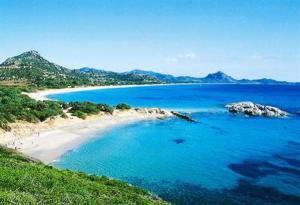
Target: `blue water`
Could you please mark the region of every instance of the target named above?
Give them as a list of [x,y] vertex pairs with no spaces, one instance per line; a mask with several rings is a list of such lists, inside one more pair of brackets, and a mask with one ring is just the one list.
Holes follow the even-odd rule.
[[[191,117],[200,122],[192,123],[176,118],[135,123],[115,128],[109,131],[66,154],[53,165],[57,167],[83,171],[91,174],[104,175],[123,180],[149,190],[167,200],[175,204],[300,204],[300,117],[294,114],[300,110],[300,86],[292,85],[206,85],[191,85],[161,86],[111,89],[69,93],[49,96],[51,98],[66,101],[89,101],[113,104],[123,102],[135,107],[161,107],[190,113]],[[224,108],[224,104],[236,101],[249,101],[276,106],[292,114],[287,118],[281,119],[274,119],[230,114]]]

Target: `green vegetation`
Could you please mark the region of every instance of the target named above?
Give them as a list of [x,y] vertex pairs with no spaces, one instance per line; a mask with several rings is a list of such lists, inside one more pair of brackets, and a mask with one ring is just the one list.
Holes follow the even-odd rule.
[[153,196],[145,191],[138,188],[116,180],[112,180],[105,177],[90,176],[83,173],[68,171],[70,170],[60,170],[33,160],[19,154],[14,151],[0,147],[0,204],[11,205],[22,205],[26,204],[30,205],[41,204],[122,204],[168,204]]
[[46,88],[50,88],[71,87],[81,85],[89,85],[89,79],[85,76],[63,67],[50,62],[46,60],[42,57],[35,51],[30,51],[14,57],[9,58],[0,65],[0,81],[6,81],[19,83],[24,84],[31,87]]
[[142,84],[160,83],[160,81],[153,77],[145,75],[119,73],[95,70],[90,71],[72,70],[66,68],[55,64],[48,61],[39,55],[39,53],[35,51],[29,51],[17,56],[9,58],[0,65],[0,83],[7,85],[20,85],[25,86],[31,90],[33,89],[54,88],[59,88],[81,86],[106,85]]
[[[125,110],[131,107],[125,104],[120,104],[115,107],[104,104],[97,104],[89,102],[73,102],[69,103],[54,101],[37,101],[23,94],[22,91],[31,92],[38,89],[53,88],[59,88],[81,86],[107,85],[141,84],[162,83],[152,76],[99,71],[96,70],[89,72],[68,69],[50,62],[43,58],[35,51],[30,51],[14,57],[9,58],[0,65],[0,128],[10,132],[9,124],[19,120],[27,121],[33,123],[40,122],[53,117],[59,116],[63,118],[68,118],[66,112],[83,119],[90,115],[97,114],[103,112],[112,114],[115,109]],[[82,173],[56,169],[25,157],[13,151],[0,146],[0,204],[6,204],[21,205],[26,204],[30,205],[39,204],[167,204],[145,191],[122,182],[109,179],[105,177],[90,176]]]
[[10,130],[8,123],[14,122],[17,120],[22,120],[30,122],[37,122],[46,120],[47,118],[64,114],[61,106],[58,102],[52,101],[36,101],[21,93],[20,89],[16,88],[8,87],[0,87],[0,127],[6,130]]
[[116,109],[123,110],[127,110],[131,108],[130,106],[124,103],[121,103],[117,105],[116,108]]
[[97,104],[89,102],[71,102],[68,104],[70,108],[71,106],[70,112],[73,113],[76,111],[81,111],[88,114],[97,114],[101,111],[105,112],[109,112],[109,113],[113,111],[113,108],[108,105],[104,104]]
[[[21,120],[35,123],[40,122],[52,117],[59,116],[66,118],[68,117],[64,111],[70,112],[74,116],[84,119],[89,115],[99,114],[99,112],[103,112],[112,114],[114,109],[113,107],[106,104],[97,104],[89,102],[71,102],[69,103],[53,101],[37,101],[23,94],[22,93],[20,88],[3,86],[0,86],[0,128],[8,131],[10,130],[9,123],[15,122],[17,120]],[[120,104],[115,107],[118,109],[124,110],[130,108],[130,106],[125,104]]]

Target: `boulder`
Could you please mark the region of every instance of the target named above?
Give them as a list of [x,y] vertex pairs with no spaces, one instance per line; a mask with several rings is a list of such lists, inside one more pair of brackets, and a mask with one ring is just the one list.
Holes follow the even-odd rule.
[[247,115],[254,116],[276,117],[284,117],[288,115],[288,113],[279,109],[275,107],[258,104],[256,104],[252,102],[239,102],[235,103],[232,103],[225,106],[227,107],[229,112],[236,113],[243,113]]

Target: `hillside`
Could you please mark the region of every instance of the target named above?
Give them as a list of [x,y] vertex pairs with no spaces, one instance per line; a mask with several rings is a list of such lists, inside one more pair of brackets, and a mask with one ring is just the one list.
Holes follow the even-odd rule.
[[50,88],[56,88],[89,85],[109,85],[132,84],[161,83],[157,79],[150,76],[145,76],[130,74],[122,74],[113,72],[99,71],[86,72],[86,70],[71,70],[53,63],[45,59],[36,51],[28,51],[17,56],[9,58],[0,65],[0,82],[3,84],[13,84]]
[[92,83],[97,85],[101,84],[108,85],[116,85],[135,84],[150,84],[161,83],[164,81],[159,80],[154,76],[152,76],[144,74],[124,73],[120,73],[92,68],[85,67],[74,71],[83,74],[89,78],[92,82]]
[[12,150],[0,147],[0,204],[12,205],[35,204],[168,204],[140,189],[119,181],[109,179],[105,177],[90,176],[83,173],[68,171],[70,170],[60,170],[33,160],[26,157]]
[[137,75],[139,74],[152,76],[157,78],[158,80],[169,83],[238,83],[239,81],[231,77],[220,71],[219,71],[215,73],[208,74],[206,77],[202,77],[180,76],[177,77],[172,75],[159,73],[150,71],[137,70],[133,70],[126,73],[136,74]]
[[22,83],[29,85],[33,85],[39,87],[63,87],[80,85],[85,84],[89,84],[88,78],[83,75],[80,75],[68,69],[50,62],[40,56],[38,52],[34,51],[29,51],[17,56],[9,58],[3,62],[0,66],[0,81],[12,82],[17,84]]

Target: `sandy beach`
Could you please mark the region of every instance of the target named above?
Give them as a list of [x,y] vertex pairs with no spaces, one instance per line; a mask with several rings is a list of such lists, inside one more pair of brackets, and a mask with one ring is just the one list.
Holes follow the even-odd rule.
[[59,117],[39,123],[17,122],[11,124],[12,130],[11,132],[6,132],[0,129],[0,144],[20,151],[47,164],[52,162],[60,157],[65,153],[73,149],[92,138],[97,136],[102,132],[107,131],[113,127],[144,120],[154,120],[160,118],[165,118],[173,115],[168,111],[162,111],[159,109],[151,108],[153,109],[132,109],[125,111],[115,111],[113,115],[101,113],[97,115],[89,116],[84,120],[69,115],[69,119],[64,119]]
[[[92,138],[114,127],[138,121],[159,119],[169,117],[173,115],[170,111],[158,109],[159,108],[150,108],[148,109],[132,109],[125,111],[114,110],[113,115],[102,113],[96,115],[88,116],[85,120],[72,116],[68,113],[69,119],[64,119],[58,116],[54,119],[49,119],[43,122],[38,123],[18,122],[9,124],[13,131],[7,132],[0,129],[0,144],[20,151],[47,164],[52,162],[60,157],[65,153],[73,149]],[[156,85],[131,85],[109,86],[75,87],[77,88],[50,89],[29,93],[23,93],[36,100],[49,100],[48,95],[54,94],[102,89],[128,88],[131,87],[157,86],[161,86],[166,84],[160,84]]]
[[154,86],[158,86],[175,85],[173,84],[146,84],[144,85],[125,85],[101,86],[93,86],[81,87],[69,88],[55,89],[39,90],[35,92],[29,93],[25,92],[22,94],[25,94],[34,99],[39,100],[49,100],[48,95],[65,93],[72,92],[76,92],[93,90],[104,89],[126,88],[135,87],[141,87]]

